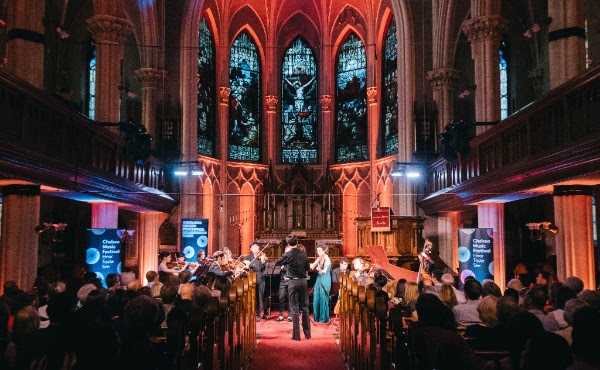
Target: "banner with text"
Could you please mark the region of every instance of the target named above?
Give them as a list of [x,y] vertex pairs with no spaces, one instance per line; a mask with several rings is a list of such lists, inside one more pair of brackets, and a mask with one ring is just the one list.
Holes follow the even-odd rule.
[[480,283],[485,279],[493,279],[493,228],[470,228],[468,229],[459,229],[459,243],[458,254],[460,278],[462,282],[469,276],[474,276]]
[[106,276],[111,273],[121,273],[121,244],[124,234],[127,230],[93,228],[88,230],[86,257],[86,263],[89,271],[95,273],[100,280],[103,286],[106,287]]
[[206,254],[208,250],[208,219],[182,219],[181,228],[181,252],[184,257],[186,262],[196,262],[199,251],[203,250]]
[[391,207],[378,207],[376,208],[372,208],[371,213],[371,232],[389,232],[391,229]]

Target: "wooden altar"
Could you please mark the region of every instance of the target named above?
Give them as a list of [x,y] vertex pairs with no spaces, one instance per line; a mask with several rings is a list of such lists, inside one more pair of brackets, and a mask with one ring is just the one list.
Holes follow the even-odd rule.
[[422,234],[424,218],[420,217],[391,216],[391,231],[387,232],[371,232],[371,217],[356,217],[357,229],[357,246],[359,255],[367,255],[366,248],[371,245],[383,245],[388,256],[416,256],[418,253],[418,246],[423,244]]

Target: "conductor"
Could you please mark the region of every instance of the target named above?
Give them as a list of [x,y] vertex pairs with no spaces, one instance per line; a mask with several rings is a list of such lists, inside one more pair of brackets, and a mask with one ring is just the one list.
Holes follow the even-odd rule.
[[308,307],[307,274],[309,267],[307,255],[303,247],[299,246],[296,237],[292,236],[287,236],[286,241],[288,250],[281,259],[276,262],[276,266],[282,265],[286,265],[286,277],[288,277],[289,303],[289,308],[292,316],[293,328],[292,339],[300,341],[300,327],[299,318],[300,310],[302,313],[302,326],[305,338],[310,340],[311,334]]

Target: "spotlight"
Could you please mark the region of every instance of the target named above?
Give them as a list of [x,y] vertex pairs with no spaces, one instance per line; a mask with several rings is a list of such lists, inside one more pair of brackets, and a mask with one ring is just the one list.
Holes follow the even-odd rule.
[[200,169],[195,169],[191,171],[191,175],[194,176],[202,176],[204,172]]
[[407,178],[419,178],[421,176],[420,172],[414,171],[409,171],[411,172],[407,172],[406,175]]
[[179,169],[173,172],[174,175],[178,177],[183,177],[188,176],[189,172],[187,170]]
[[390,173],[391,177],[405,177],[408,179],[418,179],[422,177],[422,169],[420,165],[416,163],[396,162]]

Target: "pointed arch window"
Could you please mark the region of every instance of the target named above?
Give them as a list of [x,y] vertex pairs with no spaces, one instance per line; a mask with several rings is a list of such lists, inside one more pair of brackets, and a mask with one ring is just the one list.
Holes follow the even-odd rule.
[[368,159],[367,133],[367,110],[366,87],[367,80],[366,59],[366,54],[363,42],[354,34],[350,34],[339,50],[336,63],[336,138],[335,157],[337,162],[363,161]]
[[510,111],[509,96],[509,61],[507,53],[507,46],[505,41],[503,41],[499,50],[499,65],[498,63],[500,82],[500,116],[501,120],[506,119],[509,115]]
[[281,118],[281,159],[283,163],[316,163],[318,159],[318,143],[317,136],[318,114],[317,96],[318,90],[317,86],[318,74],[317,66],[313,51],[302,38],[298,38],[288,47],[284,55],[281,71],[281,95],[282,99]]
[[382,130],[381,128],[382,147],[381,151],[384,157],[398,152],[398,122],[397,75],[397,47],[396,28],[395,21],[392,20],[387,30],[383,48],[382,69],[381,114]]
[[261,73],[260,62],[257,47],[248,34],[244,32],[237,37],[231,46],[229,66],[231,94],[230,92],[229,125],[229,159],[241,161],[260,161],[260,148],[261,134],[260,130],[261,112]]
[[90,47],[89,54],[87,62],[87,87],[86,85],[87,99],[86,110],[89,119],[93,120],[95,119],[96,101],[96,67],[97,69],[96,50],[93,44]]
[[216,71],[215,46],[212,33],[205,19],[203,19],[199,27],[198,39],[197,74],[197,79],[198,83],[197,88],[197,149],[199,154],[211,156],[215,156],[216,146]]

